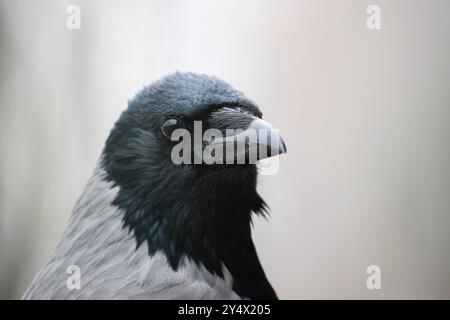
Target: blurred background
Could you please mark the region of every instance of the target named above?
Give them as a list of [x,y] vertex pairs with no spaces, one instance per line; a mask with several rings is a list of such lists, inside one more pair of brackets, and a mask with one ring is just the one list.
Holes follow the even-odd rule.
[[[260,177],[259,190],[272,209],[270,220],[256,219],[254,237],[264,269],[282,299],[323,298],[401,298],[450,298],[450,80],[449,1],[282,0],[214,1],[198,0],[160,1],[0,0],[0,298],[19,298],[57,244],[73,207],[93,169],[109,131],[130,98],[144,85],[177,70],[217,75],[233,85],[259,104],[267,120],[279,129],[287,144],[289,154],[281,156],[279,174]],[[67,7],[73,3],[81,8],[81,30],[71,30],[66,27]],[[381,268],[381,290],[368,290],[366,268],[374,264]],[[381,30],[369,30],[366,25],[368,5],[381,7]]]

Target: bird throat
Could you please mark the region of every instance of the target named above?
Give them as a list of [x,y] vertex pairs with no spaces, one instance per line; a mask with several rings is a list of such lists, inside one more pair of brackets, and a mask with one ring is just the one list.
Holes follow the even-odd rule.
[[173,177],[137,185],[141,187],[132,187],[128,184],[121,185],[119,177],[108,176],[120,189],[113,203],[124,211],[123,226],[133,233],[136,239],[136,249],[147,244],[149,255],[164,252],[171,267],[175,270],[179,268],[184,256],[197,263],[202,265],[211,273],[223,277],[224,266],[232,274],[234,283],[233,290],[241,296],[249,298],[274,299],[276,295],[268,282],[260,264],[251,236],[251,223],[252,213],[264,214],[266,208],[264,202],[256,190],[257,169],[251,166],[219,171],[211,167],[211,171],[180,180]]

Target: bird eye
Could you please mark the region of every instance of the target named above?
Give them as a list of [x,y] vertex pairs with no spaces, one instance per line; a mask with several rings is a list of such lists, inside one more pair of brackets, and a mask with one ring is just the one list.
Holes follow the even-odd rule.
[[173,131],[180,128],[184,128],[184,124],[183,121],[177,118],[171,118],[164,121],[164,122],[161,127],[161,129],[163,133],[166,137],[171,138]]

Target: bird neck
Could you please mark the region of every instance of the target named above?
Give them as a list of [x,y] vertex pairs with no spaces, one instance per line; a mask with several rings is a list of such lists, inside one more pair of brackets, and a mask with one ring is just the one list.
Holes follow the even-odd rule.
[[251,236],[251,221],[252,213],[265,214],[265,203],[256,191],[257,172],[255,166],[244,169],[235,167],[221,171],[211,167],[205,172],[187,174],[183,179],[173,176],[167,176],[156,184],[141,185],[140,189],[132,188],[122,185],[113,203],[124,211],[124,226],[134,233],[138,247],[146,243],[150,255],[163,251],[172,269],[177,270],[184,256],[205,267],[208,271],[221,277],[224,277],[224,266],[233,276],[233,289],[240,297],[266,299],[274,299],[276,296],[265,275],[258,258]]

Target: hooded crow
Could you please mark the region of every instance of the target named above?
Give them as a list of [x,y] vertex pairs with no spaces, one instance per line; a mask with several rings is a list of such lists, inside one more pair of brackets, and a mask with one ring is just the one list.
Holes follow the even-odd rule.
[[[57,248],[24,294],[23,299],[277,299],[277,295],[266,277],[257,255],[251,236],[251,214],[266,214],[266,204],[256,191],[258,166],[250,160],[250,150],[257,150],[257,160],[286,152],[285,144],[277,132],[264,139],[251,140],[244,134],[252,130],[258,133],[274,129],[262,117],[261,111],[256,104],[225,82],[215,77],[191,73],[174,73],[144,88],[131,100],[111,131],[96,167],[75,207]],[[79,272],[79,287],[68,286],[69,270],[75,266]],[[213,129],[209,138],[196,138],[196,123],[201,123],[201,134]],[[233,162],[239,154],[244,155],[245,163]],[[192,151],[179,147],[182,139],[185,147],[192,147]],[[235,148],[239,141],[243,142],[244,149]],[[203,157],[209,147],[208,157]],[[191,133],[195,138],[186,139]]]

